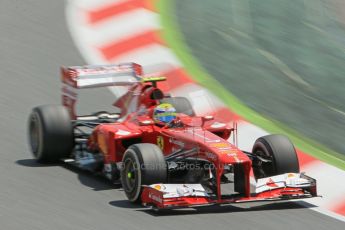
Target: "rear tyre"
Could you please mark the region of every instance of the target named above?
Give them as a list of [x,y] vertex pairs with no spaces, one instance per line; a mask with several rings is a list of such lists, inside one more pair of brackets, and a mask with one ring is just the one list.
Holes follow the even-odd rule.
[[74,143],[73,133],[73,129],[68,110],[64,106],[56,105],[47,105],[34,108],[29,118],[29,128],[28,126],[29,142],[32,153],[37,161],[43,163],[55,163],[60,159],[69,156],[73,149]]
[[256,179],[277,175],[285,173],[299,173],[299,163],[295,149],[291,142],[286,136],[280,135],[275,134],[262,137],[256,140],[255,144],[254,144],[252,153],[258,156],[262,159],[270,160],[266,162],[261,161],[253,167],[254,174]]
[[167,180],[167,165],[162,152],[160,148],[156,145],[147,143],[141,144],[135,144],[130,146],[126,151],[123,158],[123,164],[121,172],[121,176],[122,186],[127,197],[130,202],[139,203],[141,200],[142,185],[148,185],[158,183],[165,183]]

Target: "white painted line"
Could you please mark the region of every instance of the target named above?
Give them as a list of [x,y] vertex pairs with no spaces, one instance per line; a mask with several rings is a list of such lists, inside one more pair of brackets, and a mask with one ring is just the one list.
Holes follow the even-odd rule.
[[73,3],[74,4],[80,8],[84,10],[93,10],[104,7],[108,5],[114,4],[117,3],[125,2],[127,0],[66,0],[69,1],[69,4]]

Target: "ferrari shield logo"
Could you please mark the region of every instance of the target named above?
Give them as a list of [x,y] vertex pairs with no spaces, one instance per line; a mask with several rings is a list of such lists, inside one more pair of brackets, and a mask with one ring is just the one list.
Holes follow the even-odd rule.
[[157,136],[157,144],[162,151],[164,147],[164,140],[162,136]]

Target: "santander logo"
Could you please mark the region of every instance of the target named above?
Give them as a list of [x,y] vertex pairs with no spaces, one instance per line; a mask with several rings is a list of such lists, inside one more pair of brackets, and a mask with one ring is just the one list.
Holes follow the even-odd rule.
[[152,193],[150,193],[149,192],[148,197],[154,201],[159,202],[157,203],[162,203],[162,197],[159,196]]

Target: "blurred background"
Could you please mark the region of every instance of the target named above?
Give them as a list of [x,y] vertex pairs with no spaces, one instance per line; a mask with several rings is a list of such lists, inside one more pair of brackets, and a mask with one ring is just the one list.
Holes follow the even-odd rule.
[[234,0],[201,1],[185,0],[175,2],[176,9],[175,14],[185,40],[193,55],[206,70],[224,86],[244,103],[254,110],[266,117],[284,124],[301,134],[317,141],[341,154],[345,154],[345,88],[345,1],[339,0],[293,0],[289,1],[277,0],[244,0],[240,1]]

